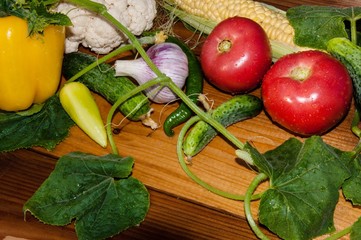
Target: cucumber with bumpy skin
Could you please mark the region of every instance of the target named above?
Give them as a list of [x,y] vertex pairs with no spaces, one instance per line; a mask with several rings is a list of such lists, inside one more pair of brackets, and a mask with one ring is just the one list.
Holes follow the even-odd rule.
[[[223,103],[211,112],[210,114],[215,120],[219,122],[225,127],[229,126],[240,121],[254,117],[261,112],[263,107],[261,99],[252,95],[246,94],[232,97],[231,99]],[[183,144],[183,150],[186,156],[190,158],[197,154],[217,135],[217,131],[211,126],[207,123],[203,121],[198,121],[190,131],[186,137]]]
[[[136,86],[131,80],[126,77],[115,77],[115,70],[108,64],[102,63],[97,66],[78,78],[78,81],[83,83],[91,90],[99,94],[112,104],[116,102],[120,96],[121,96],[135,88]],[[120,112],[130,120],[135,121],[142,120],[147,126],[149,120],[151,123],[151,127],[153,127],[154,122],[150,120],[149,115],[151,111],[150,102],[144,94],[140,93],[130,98],[123,103],[119,107]],[[64,55],[62,70],[63,74],[67,80],[89,65],[97,60],[96,57],[86,53],[78,52],[75,52]],[[136,111],[133,110],[140,104],[140,108]]]
[[327,51],[332,55],[338,59],[344,64],[348,71],[350,75],[353,82],[353,87],[354,91],[353,93],[355,100],[355,104],[358,111],[361,111],[361,48],[346,38],[334,38],[328,41],[327,47]]

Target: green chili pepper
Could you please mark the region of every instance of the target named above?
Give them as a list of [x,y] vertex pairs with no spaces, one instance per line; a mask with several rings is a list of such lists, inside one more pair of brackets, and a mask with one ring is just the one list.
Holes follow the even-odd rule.
[[[184,43],[176,37],[168,36],[166,42],[171,42],[177,44],[183,50],[186,55],[188,59],[189,75],[186,81],[185,88],[186,88],[185,92],[188,96],[194,103],[198,103],[198,98],[203,89],[203,74],[200,63],[198,59],[191,49]],[[170,114],[166,119],[163,124],[163,129],[167,136],[173,136],[174,134],[173,128],[188,120],[193,114],[192,110],[188,106],[182,102],[177,109]]]

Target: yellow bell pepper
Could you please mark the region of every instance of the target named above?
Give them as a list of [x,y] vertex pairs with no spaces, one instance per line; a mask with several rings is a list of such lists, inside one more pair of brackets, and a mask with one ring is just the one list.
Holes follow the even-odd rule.
[[34,103],[43,103],[57,91],[61,78],[61,70],[64,51],[65,31],[65,26],[55,26],[51,25],[46,27],[42,34],[36,33],[29,36],[27,22],[20,18],[14,16],[0,17],[0,109],[7,111],[16,111],[28,109]]

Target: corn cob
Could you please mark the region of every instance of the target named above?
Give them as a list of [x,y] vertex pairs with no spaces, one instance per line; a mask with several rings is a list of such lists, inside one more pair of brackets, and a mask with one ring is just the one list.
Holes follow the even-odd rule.
[[260,24],[265,31],[271,43],[274,60],[289,53],[306,49],[296,45],[293,40],[295,33],[286,16],[286,12],[267,4],[262,3],[250,0],[201,0],[197,1],[191,0],[164,0],[163,7],[188,24],[198,30],[206,34],[209,34],[216,24],[225,19],[230,17],[237,16],[246,17],[251,19]]

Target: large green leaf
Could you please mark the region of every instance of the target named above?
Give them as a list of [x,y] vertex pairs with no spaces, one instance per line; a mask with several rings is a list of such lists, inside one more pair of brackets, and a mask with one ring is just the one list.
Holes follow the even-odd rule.
[[326,6],[297,6],[287,10],[287,16],[291,24],[295,31],[295,38],[294,40],[297,45],[326,50],[328,40],[337,37],[348,37],[345,25],[345,21],[354,21],[361,17],[361,7],[342,8]]
[[79,152],[74,152],[60,158],[54,170],[47,179],[30,199],[25,204],[23,208],[25,212],[29,211],[42,222],[53,225],[66,225],[75,219],[76,231],[79,239],[103,239],[114,235],[132,226],[137,225],[143,221],[149,208],[149,193],[141,182],[130,176],[134,162],[132,158],[128,157],[122,158],[116,155],[111,154],[100,157]]
[[74,125],[74,123],[62,107],[58,97],[55,95],[47,100],[44,106],[37,112],[30,115],[26,115],[10,112],[0,112],[0,152],[11,151],[21,148],[29,148],[35,146],[40,146],[50,150],[54,148],[59,143],[68,136],[70,127]]
[[[339,189],[341,185],[350,175],[348,168],[346,166],[350,160],[350,154],[342,152],[324,143],[320,137],[315,136],[308,139],[303,143],[296,139],[292,138],[277,148],[264,154],[255,154],[254,149],[250,151],[254,159],[255,165],[270,178],[270,187],[262,196],[259,209],[259,221],[283,239],[309,239],[330,232],[334,230],[333,216],[335,207],[339,198]],[[248,150],[253,147],[247,145]]]
[[361,165],[360,163],[361,159],[361,155],[358,155],[351,163],[349,169],[350,169],[352,174],[350,178],[345,181],[342,187],[343,193],[346,199],[350,200],[354,205],[361,205]]
[[361,239],[361,218],[359,218],[353,225],[351,230],[350,237],[351,240],[357,240]]

